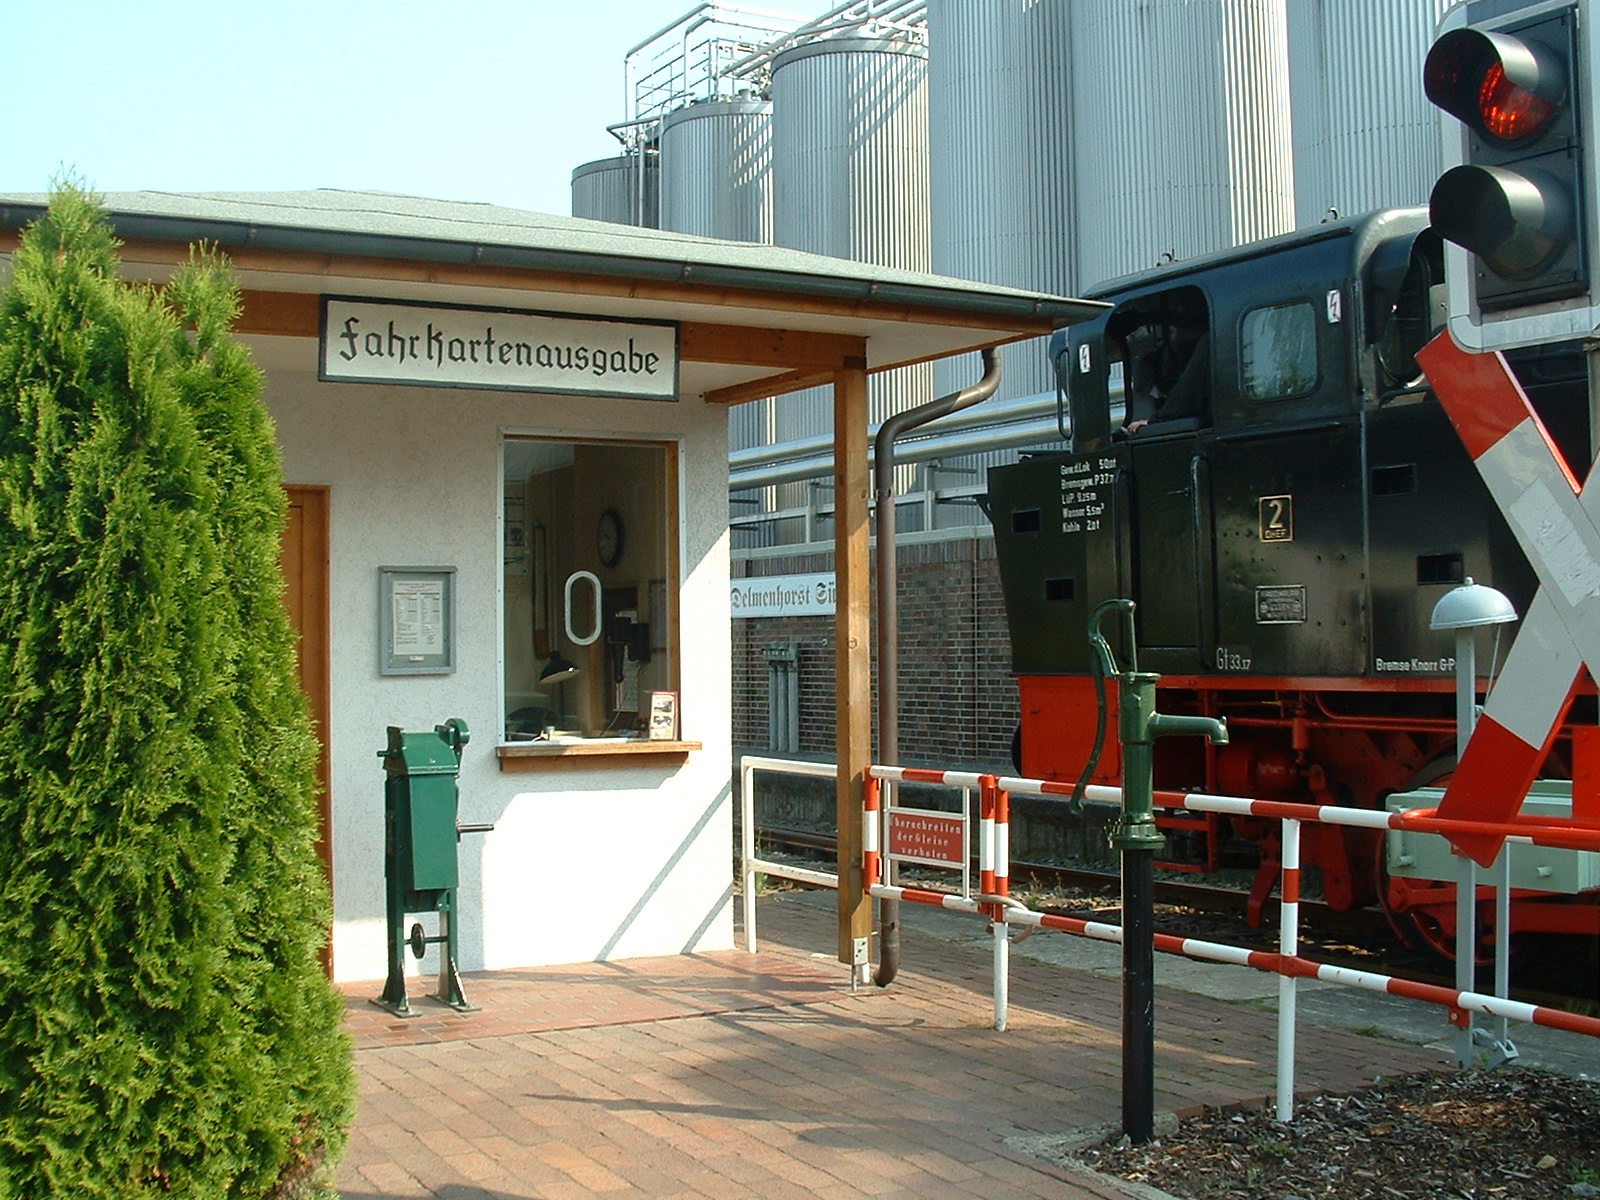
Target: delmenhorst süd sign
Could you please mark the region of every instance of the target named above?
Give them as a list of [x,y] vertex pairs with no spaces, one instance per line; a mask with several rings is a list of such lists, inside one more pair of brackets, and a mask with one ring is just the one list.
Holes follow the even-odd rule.
[[442,306],[339,297],[323,297],[319,376],[321,380],[600,395],[670,401],[677,400],[678,330],[675,324],[612,321],[514,310]]
[[833,615],[836,609],[837,584],[835,572],[812,574],[739,578],[731,581],[730,610],[733,619],[772,617]]

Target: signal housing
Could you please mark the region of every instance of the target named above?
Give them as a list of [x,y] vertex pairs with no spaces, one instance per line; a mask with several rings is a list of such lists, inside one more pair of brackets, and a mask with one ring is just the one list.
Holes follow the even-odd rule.
[[[1452,332],[1464,347],[1496,348],[1591,335],[1600,316],[1593,305],[1594,211],[1587,113],[1591,86],[1584,69],[1590,0],[1545,1],[1511,6],[1470,4],[1451,11],[1424,64],[1424,90],[1429,100],[1455,120],[1442,120],[1447,169],[1430,196],[1430,219],[1449,246],[1446,260]],[[1478,20],[1476,14],[1487,9],[1495,15]]]

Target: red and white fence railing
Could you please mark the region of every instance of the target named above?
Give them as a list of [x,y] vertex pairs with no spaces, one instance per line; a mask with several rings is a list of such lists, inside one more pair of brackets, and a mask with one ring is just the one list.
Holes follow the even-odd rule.
[[[1298,955],[1298,908],[1300,896],[1300,834],[1305,821],[1353,827],[1438,833],[1465,832],[1503,834],[1508,841],[1583,850],[1600,850],[1600,830],[1523,818],[1501,825],[1445,820],[1415,810],[1394,813],[1329,806],[1300,805],[1202,793],[1156,792],[1154,799],[1161,807],[1281,820],[1282,824],[1282,869],[1279,950],[1273,953],[1156,934],[1156,949],[1194,958],[1240,964],[1279,975],[1280,983],[1277,1078],[1277,1119],[1287,1121],[1292,1117],[1297,980],[1307,978],[1444,1005],[1448,1009],[1500,1017],[1600,1038],[1600,1019],[1498,997],[1315,962]],[[1062,797],[1073,794],[1071,784],[1003,777],[997,782],[1003,793]],[[1091,936],[1099,936],[1069,919],[1008,913],[1007,920]],[[1091,785],[1084,790],[1086,801],[1120,806],[1123,792],[1119,788]]]
[[[1120,944],[1123,930],[1117,925],[1032,912],[1009,897],[1009,800],[1014,794],[1061,798],[1073,792],[1071,784],[962,772],[876,766],[870,768],[863,833],[865,883],[871,895],[986,916],[993,922],[995,1029],[1006,1028],[1009,925],[1047,929]],[[1293,1116],[1297,981],[1305,978],[1437,1004],[1459,1013],[1478,1013],[1600,1038],[1600,1019],[1544,1006],[1321,963],[1298,955],[1301,826],[1306,821],[1373,829],[1439,833],[1492,833],[1509,841],[1589,851],[1600,850],[1600,829],[1522,817],[1499,825],[1438,819],[1425,811],[1396,812],[1294,804],[1202,793],[1156,792],[1158,807],[1281,820],[1283,826],[1279,948],[1272,952],[1156,933],[1155,949],[1199,960],[1244,966],[1280,976],[1277,1052],[1277,1117],[1285,1122]],[[894,863],[905,859],[955,869],[961,864],[930,856],[896,855],[892,837],[897,811],[927,815],[928,810],[902,810],[882,803],[881,784],[894,788],[904,782],[961,788],[966,811],[974,789],[979,795],[979,890],[973,895],[965,880],[959,893],[895,883]],[[744,850],[745,948],[755,951],[754,873],[759,872],[837,888],[836,874],[760,860],[754,854],[754,770],[834,777],[833,765],[751,757],[743,760],[741,801]],[[1091,803],[1121,805],[1122,789],[1091,784],[1084,797]]]

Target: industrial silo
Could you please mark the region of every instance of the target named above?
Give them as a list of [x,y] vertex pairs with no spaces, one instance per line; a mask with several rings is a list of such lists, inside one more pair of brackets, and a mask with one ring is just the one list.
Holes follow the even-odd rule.
[[582,164],[573,170],[571,178],[571,207],[573,216],[622,224],[658,228],[658,161],[654,151],[643,154],[626,154]]
[[1072,284],[1072,209],[1070,203],[1070,126],[1068,122],[1069,5],[1063,0],[1007,0],[979,7],[968,0],[928,0],[929,105],[933,267],[939,273],[1003,285],[1063,292]]
[[[909,41],[843,36],[789,46],[774,57],[772,70],[774,211],[773,239],[779,246],[917,271],[931,269],[927,64],[926,49]],[[779,399],[774,426],[779,442],[827,433],[832,428],[831,391],[825,387]],[[932,397],[931,369],[924,365],[872,377],[868,401],[873,422]]]
[[[1071,160],[1069,3],[1065,0],[1006,0],[979,6],[966,0],[928,0],[930,154],[933,270],[942,274],[1008,286],[1069,294],[1075,285]],[[983,407],[1001,416],[1035,448],[1051,440],[1038,429],[1053,420],[1053,378],[1047,359],[1047,338],[1005,347],[1001,388]],[[977,355],[935,363],[935,392],[943,395],[972,383],[982,371]],[[964,471],[1015,459],[1014,449],[949,459],[946,464]],[[1023,407],[1011,402],[1049,394],[1052,400]]]
[[1182,259],[1290,230],[1294,223],[1293,168],[1285,0],[1073,0],[1072,9],[1073,150],[1076,165],[1077,267],[1079,289],[1169,258]]
[[771,104],[766,101],[710,99],[679,108],[662,119],[660,137],[660,229],[739,241],[769,243],[772,239],[772,189]]
[[1436,115],[1422,92],[1422,67],[1439,19],[1452,0],[1370,0],[1362,5],[1340,0],[1289,0],[1288,32],[1295,171],[1296,222],[1300,227],[1320,223],[1333,210],[1346,217],[1381,207],[1424,204],[1443,164]]
[[[742,241],[768,243],[772,241],[772,185],[771,104],[765,101],[713,97],[673,110],[660,123],[660,227],[677,232]],[[732,407],[729,416],[730,452],[772,442],[773,400],[764,399]],[[755,492],[734,493],[734,514],[768,510],[776,497]],[[773,532],[765,523],[752,531],[758,542],[770,538]]]

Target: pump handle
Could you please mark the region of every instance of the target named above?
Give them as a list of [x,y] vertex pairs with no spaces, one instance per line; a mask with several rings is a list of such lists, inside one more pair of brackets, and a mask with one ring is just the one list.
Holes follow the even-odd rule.
[[1069,804],[1072,813],[1082,812],[1085,790],[1096,769],[1103,750],[1108,723],[1108,708],[1105,686],[1105,676],[1119,676],[1114,655],[1101,629],[1104,618],[1112,612],[1121,612],[1125,618],[1130,659],[1130,673],[1137,671],[1135,630],[1133,616],[1136,606],[1132,599],[1114,598],[1102,602],[1093,612],[1088,623],[1090,669],[1095,685],[1097,704],[1097,721],[1094,745],[1084,770],[1074,789]]

